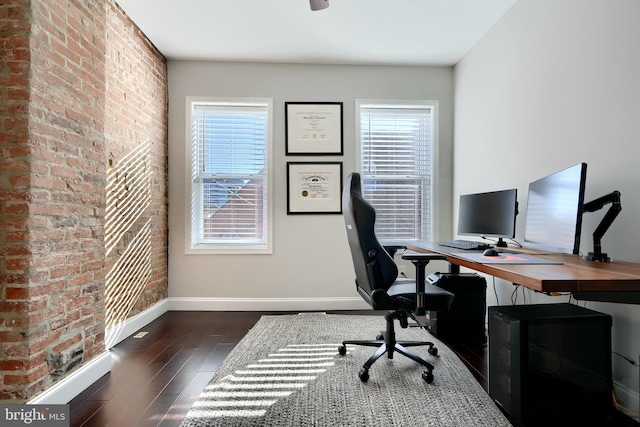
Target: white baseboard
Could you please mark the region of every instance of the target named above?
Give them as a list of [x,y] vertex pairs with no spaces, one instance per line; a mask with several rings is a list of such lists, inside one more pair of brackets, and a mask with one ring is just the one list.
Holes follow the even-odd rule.
[[34,398],[26,403],[30,404],[67,404],[75,397],[104,375],[110,372],[111,368],[111,354],[107,351],[91,360],[66,377],[61,380]]
[[[30,404],[66,404],[104,375],[111,371],[111,355],[108,350],[99,356],[85,363],[79,368],[28,402]],[[105,347],[109,349],[168,311],[169,301],[165,299],[146,310],[127,320],[117,327],[107,330],[105,334]]]
[[105,333],[105,346],[108,350],[111,348],[168,311],[169,311],[169,299],[164,299],[142,312],[130,318],[113,328],[108,329]]
[[174,311],[284,311],[317,311],[340,310],[353,310],[372,309],[359,297],[313,298],[208,298],[186,297],[169,297],[169,310]]

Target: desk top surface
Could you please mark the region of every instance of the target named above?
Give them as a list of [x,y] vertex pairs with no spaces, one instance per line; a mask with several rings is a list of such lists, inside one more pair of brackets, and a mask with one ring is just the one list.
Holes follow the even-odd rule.
[[561,262],[561,264],[486,264],[463,258],[459,254],[466,251],[445,247],[432,242],[419,241],[406,245],[408,249],[418,252],[432,252],[445,255],[450,263],[469,268],[476,271],[484,273],[542,292],[636,291],[640,291],[640,263],[635,263],[619,261],[603,262],[588,261],[579,255],[559,254],[552,254],[529,249],[507,249],[510,251],[523,253],[554,261]]

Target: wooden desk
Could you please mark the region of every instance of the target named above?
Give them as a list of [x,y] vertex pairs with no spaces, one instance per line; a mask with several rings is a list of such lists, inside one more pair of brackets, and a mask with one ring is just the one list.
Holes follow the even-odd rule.
[[430,252],[445,255],[450,263],[472,269],[541,292],[572,292],[577,299],[632,303],[640,303],[640,263],[613,261],[608,263],[587,261],[578,255],[548,254],[539,251],[524,249],[507,249],[510,251],[521,252],[561,262],[563,264],[486,264],[470,261],[456,256],[455,252],[464,252],[462,250],[441,246],[436,243],[420,241],[406,245],[408,249],[418,252]]

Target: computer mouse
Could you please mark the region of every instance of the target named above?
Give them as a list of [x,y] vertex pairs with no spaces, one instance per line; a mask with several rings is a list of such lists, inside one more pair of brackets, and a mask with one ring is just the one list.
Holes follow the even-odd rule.
[[484,256],[499,256],[500,254],[497,250],[493,248],[488,248],[490,249],[486,249],[483,253]]

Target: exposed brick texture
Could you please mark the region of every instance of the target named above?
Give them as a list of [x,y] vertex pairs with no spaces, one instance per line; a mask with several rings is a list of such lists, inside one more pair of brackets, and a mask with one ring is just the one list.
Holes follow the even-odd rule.
[[117,255],[106,257],[104,238],[106,178],[109,167],[137,145],[147,141],[151,144],[152,202],[147,214],[153,218],[151,245],[153,266],[151,279],[130,312],[129,317],[167,297],[167,130],[166,61],[112,0],[8,0],[0,3],[0,396],[0,402],[22,402],[34,397],[105,350],[105,274]]
[[168,275],[167,266],[168,240],[167,207],[168,203],[167,180],[167,81],[166,62],[148,40],[115,4],[110,2],[111,6],[107,11],[106,94],[106,136],[108,168],[116,167],[122,158],[142,144],[150,144],[151,181],[150,185],[151,205],[120,242],[113,256],[108,256],[107,265],[111,267],[128,242],[139,232],[147,220],[151,218],[151,276],[143,292],[135,302],[129,316],[137,314],[168,296]]

